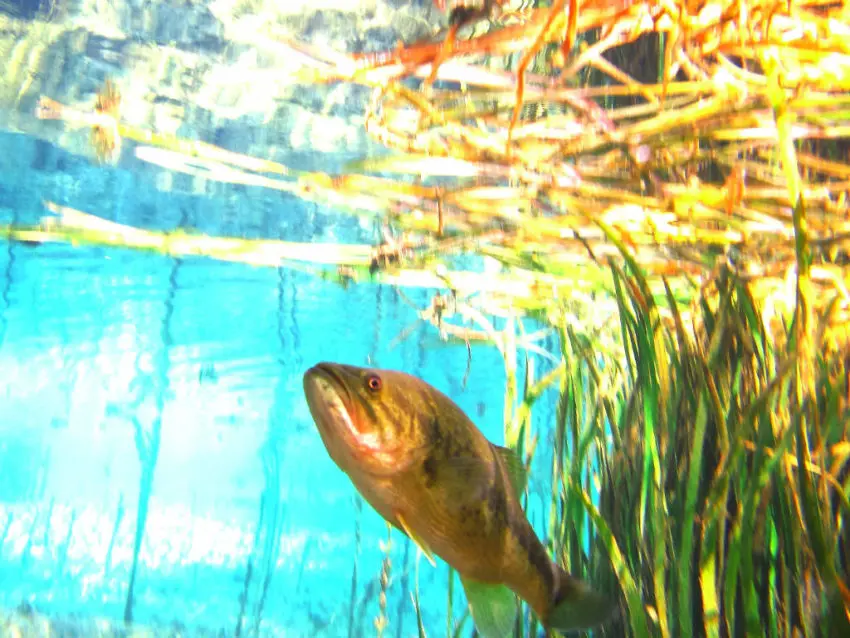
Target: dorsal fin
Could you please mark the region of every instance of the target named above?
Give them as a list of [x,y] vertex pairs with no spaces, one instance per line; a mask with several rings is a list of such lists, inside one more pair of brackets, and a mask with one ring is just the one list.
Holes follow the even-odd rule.
[[495,452],[502,460],[506,468],[515,492],[517,499],[521,498],[526,489],[528,474],[524,464],[516,452],[508,448],[500,446],[495,444],[491,444]]

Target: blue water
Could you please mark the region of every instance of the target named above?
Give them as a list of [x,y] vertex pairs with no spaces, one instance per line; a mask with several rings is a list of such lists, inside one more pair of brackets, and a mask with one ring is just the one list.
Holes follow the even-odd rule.
[[[144,624],[214,629],[223,635],[312,636],[373,636],[378,607],[378,581],[387,526],[358,496],[344,474],[329,459],[307,410],[300,380],[305,369],[321,359],[394,368],[416,374],[450,395],[496,443],[503,443],[504,372],[501,357],[494,347],[475,347],[467,380],[467,349],[440,345],[434,328],[422,325],[393,348],[392,340],[418,317],[392,288],[365,283],[345,288],[299,272],[222,263],[199,258],[181,260],[123,250],[3,242],[0,251],[0,608],[11,609],[25,603],[50,616],[102,617],[121,623],[125,613],[140,503],[148,502],[132,606],[132,620]],[[51,200],[108,219],[145,228],[193,228],[209,234],[309,241],[374,242],[374,228],[334,211],[263,189],[221,186],[214,195],[193,195],[175,174],[170,191],[158,190],[162,173],[128,159],[111,169],[20,134],[0,133],[0,223],[33,223],[46,213],[41,200]],[[392,534],[387,637],[417,635],[411,595],[416,583],[417,551],[398,532]],[[554,420],[555,398],[547,394],[536,407],[534,425],[541,439],[528,508],[537,531],[545,534],[550,470],[545,450]],[[440,560],[436,569],[423,560],[417,569],[421,605],[428,636],[445,636],[448,571]],[[417,306],[426,307],[434,291],[406,291]],[[456,582],[455,618],[466,605]],[[550,364],[536,360],[540,373]]]

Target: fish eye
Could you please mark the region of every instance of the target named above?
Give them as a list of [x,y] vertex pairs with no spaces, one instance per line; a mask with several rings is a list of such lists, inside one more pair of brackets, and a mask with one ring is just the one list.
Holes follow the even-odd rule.
[[377,375],[373,374],[367,377],[366,384],[367,388],[372,392],[376,392],[380,390],[382,386],[381,378]]

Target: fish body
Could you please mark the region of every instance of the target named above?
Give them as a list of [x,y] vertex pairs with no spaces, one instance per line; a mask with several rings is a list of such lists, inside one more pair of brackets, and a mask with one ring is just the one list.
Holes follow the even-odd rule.
[[398,371],[371,369],[332,363],[320,363],[304,374],[304,389],[308,405],[330,457],[347,474],[358,491],[381,516],[412,539],[429,558],[438,555],[460,575],[478,631],[486,637],[512,635],[516,607],[514,593],[525,600],[548,628],[564,630],[588,628],[602,623],[612,610],[611,602],[552,562],[526,517],[518,497],[524,490],[525,470],[515,453],[490,442],[451,399],[417,377]]

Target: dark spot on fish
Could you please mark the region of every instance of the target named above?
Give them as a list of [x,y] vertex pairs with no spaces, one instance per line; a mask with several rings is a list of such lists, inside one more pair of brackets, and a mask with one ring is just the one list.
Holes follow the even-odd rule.
[[436,417],[434,417],[426,430],[425,435],[427,443],[433,450],[437,450],[443,448],[443,435],[439,421]]
[[360,404],[363,410],[366,414],[367,421],[374,423],[379,423],[380,421],[379,416],[377,412],[376,407],[372,402],[368,401],[361,401]]
[[517,524],[511,525],[511,531],[526,554],[530,563],[540,575],[543,579],[546,588],[550,591],[554,591],[554,579],[551,567],[551,561],[542,544],[526,521],[522,522],[526,524]]
[[485,415],[486,407],[485,403],[483,402],[478,402],[477,405],[477,413],[479,417],[483,417]]
[[450,458],[464,456],[467,451],[464,447],[458,445],[455,438],[446,434],[442,424],[437,417],[433,417],[425,435],[427,442],[431,448],[433,454],[441,458]]
[[497,483],[497,485],[492,485],[488,491],[488,509],[492,517],[493,524],[500,527],[506,526],[508,522],[506,503],[504,497],[504,492]]
[[433,457],[429,455],[424,461],[422,465],[422,468],[425,481],[425,487],[429,488],[433,487],[436,481],[436,462]]
[[473,454],[473,450],[472,446],[467,438],[454,436],[455,432],[450,421],[448,427],[436,417],[434,417],[426,435],[427,440],[434,454],[439,458],[451,459],[452,458],[470,458]]

